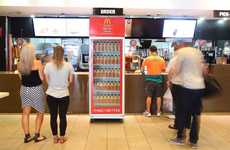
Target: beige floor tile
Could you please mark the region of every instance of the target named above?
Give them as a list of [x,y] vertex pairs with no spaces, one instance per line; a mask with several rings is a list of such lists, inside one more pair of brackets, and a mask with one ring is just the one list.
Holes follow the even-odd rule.
[[[63,144],[53,144],[49,121],[49,115],[45,115],[44,122],[41,133],[49,139],[39,143],[33,143],[23,144],[23,133],[20,122],[21,115],[0,114],[0,150],[77,150],[149,150],[189,150],[192,148],[188,145],[182,146],[171,145],[168,140],[176,135],[176,131],[168,129],[168,125],[171,121],[164,117],[153,117],[147,118],[140,115],[127,115],[123,122],[106,121],[90,123],[88,115],[68,115],[68,126],[66,136],[67,134],[68,141]],[[199,145],[201,150],[230,150],[230,115],[217,115],[213,114],[211,115],[203,115],[201,127]],[[31,122],[30,126],[32,135],[34,129],[34,125],[35,115],[31,115]]]

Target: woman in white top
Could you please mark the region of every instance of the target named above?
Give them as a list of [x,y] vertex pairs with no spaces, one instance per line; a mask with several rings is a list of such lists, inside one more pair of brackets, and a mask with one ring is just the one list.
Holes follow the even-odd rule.
[[[66,142],[65,135],[67,124],[66,114],[68,109],[69,103],[69,88],[68,90],[69,85],[72,81],[73,77],[72,75],[74,71],[72,65],[64,61],[64,49],[60,46],[58,46],[54,48],[54,52],[52,61],[46,64],[44,71],[46,80],[48,84],[48,88],[46,92],[47,96],[47,101],[51,117],[50,122],[52,133],[54,137],[54,143],[58,143],[58,142],[62,143]],[[60,137],[58,136],[57,123],[57,117],[59,113],[60,123]]]

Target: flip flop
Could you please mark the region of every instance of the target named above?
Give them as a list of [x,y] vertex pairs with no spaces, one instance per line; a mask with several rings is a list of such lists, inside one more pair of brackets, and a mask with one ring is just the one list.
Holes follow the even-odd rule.
[[34,137],[32,137],[29,135],[24,138],[24,143],[28,143],[34,140]]
[[37,143],[43,141],[47,139],[45,136],[40,136],[40,134],[35,134],[34,138],[34,142]]

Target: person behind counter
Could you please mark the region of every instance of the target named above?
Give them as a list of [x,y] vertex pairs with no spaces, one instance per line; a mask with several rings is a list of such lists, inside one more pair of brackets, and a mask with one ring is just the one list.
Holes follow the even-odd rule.
[[160,116],[161,101],[162,91],[162,84],[161,86],[162,80],[163,80],[161,75],[160,75],[165,69],[165,63],[164,59],[157,55],[157,47],[153,46],[151,46],[149,50],[149,56],[143,61],[142,66],[142,70],[144,70],[145,74],[145,91],[147,96],[146,101],[146,109],[144,113],[142,114],[148,117],[152,116],[151,115],[151,111],[150,111],[152,100],[152,99],[156,99],[157,103],[157,116]]
[[[66,140],[65,136],[67,125],[67,120],[66,116],[69,104],[69,92],[68,87],[72,81],[73,79],[73,74],[74,70],[71,64],[64,61],[64,49],[60,46],[58,46],[54,48],[54,52],[53,56],[52,61],[47,63],[44,70],[45,76],[45,78],[48,84],[48,88],[46,92],[47,96],[47,101],[50,112],[51,117],[50,119],[50,123],[54,141],[54,143],[59,143],[57,142],[64,143]],[[60,123],[60,137],[58,137],[57,124],[57,117],[59,113]]]
[[[21,78],[21,85],[20,92],[22,107],[23,112],[22,115],[22,127],[24,131],[25,135],[24,139],[24,143],[27,143],[35,139],[35,143],[46,139],[46,137],[44,136],[40,136],[40,132],[43,121],[44,113],[45,109],[44,94],[43,85],[42,87],[43,74],[42,72],[43,68],[40,62],[41,61],[36,60],[34,50],[31,45],[26,45],[22,47],[20,54],[20,60],[18,64],[18,68],[19,74]],[[37,112],[37,114],[35,124],[35,136],[31,137],[29,129],[29,117],[31,110],[31,108],[34,108]]]

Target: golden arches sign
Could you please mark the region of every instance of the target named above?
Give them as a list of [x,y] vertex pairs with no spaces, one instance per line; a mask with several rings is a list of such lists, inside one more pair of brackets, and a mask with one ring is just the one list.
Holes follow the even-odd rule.
[[104,25],[111,25],[111,20],[109,18],[105,18],[107,19],[104,19]]

